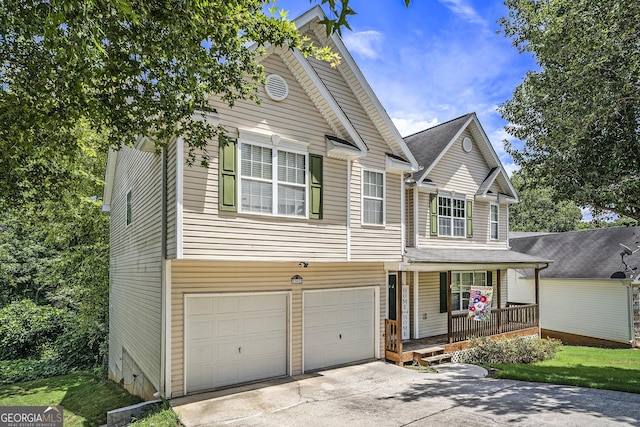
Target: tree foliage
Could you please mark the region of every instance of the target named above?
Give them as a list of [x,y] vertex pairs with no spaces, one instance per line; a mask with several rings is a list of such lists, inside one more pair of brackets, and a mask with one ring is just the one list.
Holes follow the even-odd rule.
[[0,333],[0,360],[26,357],[51,361],[53,369],[85,367],[99,363],[106,354],[108,319],[108,307],[109,217],[103,214],[96,195],[101,193],[106,156],[96,148],[104,145],[104,138],[89,129],[89,123],[82,121],[71,132],[78,141],[81,148],[75,161],[79,167],[66,177],[68,185],[54,197],[37,204],[25,203],[18,209],[7,209],[0,213],[0,261],[3,267],[0,271]]
[[[73,132],[79,119],[87,119],[91,126],[108,136],[102,151],[109,145],[133,144],[138,136],[151,137],[160,148],[176,135],[182,135],[190,148],[189,161],[194,162],[198,152],[205,166],[209,159],[205,142],[221,130],[201,120],[201,111],[209,109],[208,94],[216,94],[231,107],[237,99],[257,100],[257,85],[264,80],[263,68],[257,59],[267,45],[287,46],[329,61],[337,62],[340,58],[327,48],[316,47],[306,38],[301,36],[284,11],[277,11],[274,0],[198,0],[172,1],[108,0],[104,1],[46,0],[3,1],[0,10],[0,137],[0,204],[16,206],[27,201],[34,202],[51,197],[67,185],[66,177],[77,170],[82,148]],[[322,0],[336,17],[326,21],[328,31],[336,31],[347,24],[347,17],[354,13],[347,1]]]
[[522,84],[517,87],[511,99],[501,106],[501,113],[511,124],[507,130],[525,143],[523,149],[507,143],[507,150],[518,164],[544,186],[548,186],[559,199],[571,200],[581,206],[588,206],[596,211],[611,211],[622,216],[640,219],[640,37],[640,2],[633,0],[507,0],[508,16],[500,20],[505,32],[520,51],[533,53],[541,70],[527,73]]
[[530,179],[523,171],[516,171],[510,179],[519,194],[520,202],[509,209],[509,225],[510,231],[532,232],[561,232],[579,230],[582,216],[580,208],[573,202],[565,200],[554,200],[552,188],[541,186],[539,181]]

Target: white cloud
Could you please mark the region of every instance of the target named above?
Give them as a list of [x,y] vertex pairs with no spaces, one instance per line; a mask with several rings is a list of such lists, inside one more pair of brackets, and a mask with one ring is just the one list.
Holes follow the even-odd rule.
[[464,20],[469,22],[483,25],[487,25],[486,20],[479,16],[477,12],[469,5],[465,4],[465,0],[438,0],[443,4],[455,14],[460,17]]
[[371,59],[377,59],[382,51],[381,47],[381,43],[384,37],[384,35],[380,32],[372,30],[356,32],[347,33],[343,36],[343,40],[349,51]]
[[511,177],[515,171],[519,170],[520,168],[518,165],[512,162],[508,163],[503,163],[503,166],[505,170],[509,177]]
[[414,116],[412,117],[393,117],[391,118],[393,122],[402,136],[404,137],[432,127],[438,124],[438,119],[436,118],[427,119]]

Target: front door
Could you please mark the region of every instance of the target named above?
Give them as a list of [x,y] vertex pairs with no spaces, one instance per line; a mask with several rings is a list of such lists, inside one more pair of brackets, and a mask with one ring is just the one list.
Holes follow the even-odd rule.
[[396,314],[397,308],[396,292],[397,284],[397,274],[389,274],[388,279],[388,320],[397,320]]

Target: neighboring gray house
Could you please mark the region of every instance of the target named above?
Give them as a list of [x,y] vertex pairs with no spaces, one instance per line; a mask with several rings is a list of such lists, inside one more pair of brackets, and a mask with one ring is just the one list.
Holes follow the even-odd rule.
[[[577,343],[640,347],[640,286],[639,281],[640,253],[637,249],[640,236],[640,227],[613,227],[561,233],[541,234],[509,238],[513,250],[527,254],[555,260],[548,268],[540,271],[540,324],[543,334],[559,337],[568,342]],[[535,302],[534,289],[534,272],[530,270],[510,270],[508,274],[509,297],[512,302],[527,303]]]

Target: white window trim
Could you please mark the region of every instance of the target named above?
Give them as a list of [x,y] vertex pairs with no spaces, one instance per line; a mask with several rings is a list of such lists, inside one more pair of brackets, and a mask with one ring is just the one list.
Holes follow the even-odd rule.
[[[129,188],[125,194],[125,228],[128,228],[133,222],[133,207],[132,188]],[[129,205],[131,205],[131,214],[129,214]]]
[[[453,287],[453,277],[458,274],[461,275],[464,273],[471,273],[475,279],[475,273],[483,273],[485,278],[485,285],[476,285],[479,286],[488,286],[487,281],[487,270],[476,270],[470,271],[451,271],[451,287]],[[452,312],[457,313],[465,312],[469,308],[462,308],[454,309],[452,305]],[[462,302],[462,296],[460,292],[457,293],[460,295],[460,302]],[[453,290],[450,291],[451,297],[453,297]],[[450,304],[453,305],[453,299]],[[471,286],[477,286],[472,284]]]
[[[489,219],[489,234],[490,240],[499,240],[500,236],[500,208],[498,204],[492,203],[490,204]],[[495,207],[497,216],[496,221],[493,221],[492,211],[493,207]],[[494,222],[496,225],[496,237],[493,237],[493,226]]]
[[[248,140],[239,139],[237,147],[238,171],[238,212],[244,214],[263,216],[288,218],[309,219],[309,182],[310,178],[309,161],[309,156],[307,151],[298,147],[287,146],[286,148],[281,148],[276,145]],[[270,181],[272,185],[272,208],[271,213],[255,212],[243,210],[242,205],[242,180],[244,179],[242,173],[242,144],[267,148],[272,150],[272,178]],[[278,184],[281,182],[277,180],[278,156],[277,152],[286,152],[303,155],[305,159],[305,181],[304,185],[305,197],[305,215],[284,215],[277,212],[278,206],[277,202],[278,198]],[[255,178],[248,178],[257,181],[266,182],[266,180]]]
[[[436,197],[437,197],[437,203],[436,203],[438,226],[437,228],[438,232],[438,237],[445,237],[459,239],[465,239],[467,236],[467,200],[464,195],[452,194],[445,193],[439,192]],[[451,219],[451,234],[441,234],[440,229],[440,220],[441,216],[439,210],[439,201],[440,197],[445,198],[449,198],[452,202],[451,207],[451,211],[452,215],[446,218]],[[453,219],[458,217],[453,217],[453,201],[456,200],[463,202],[464,215],[462,217],[464,227],[463,232],[461,236],[457,236],[453,234],[454,228]]]
[[[384,170],[373,169],[369,168],[362,168],[361,171],[361,225],[365,226],[378,227],[382,227],[386,226],[386,192],[387,188],[386,181],[386,174]],[[365,197],[364,192],[364,184],[365,186],[364,178],[365,172],[369,172],[378,173],[382,175],[383,190],[383,195],[381,199],[376,197],[371,197],[369,196]],[[365,198],[373,200],[382,200],[382,224],[374,223],[368,223],[364,221],[364,202]]]

